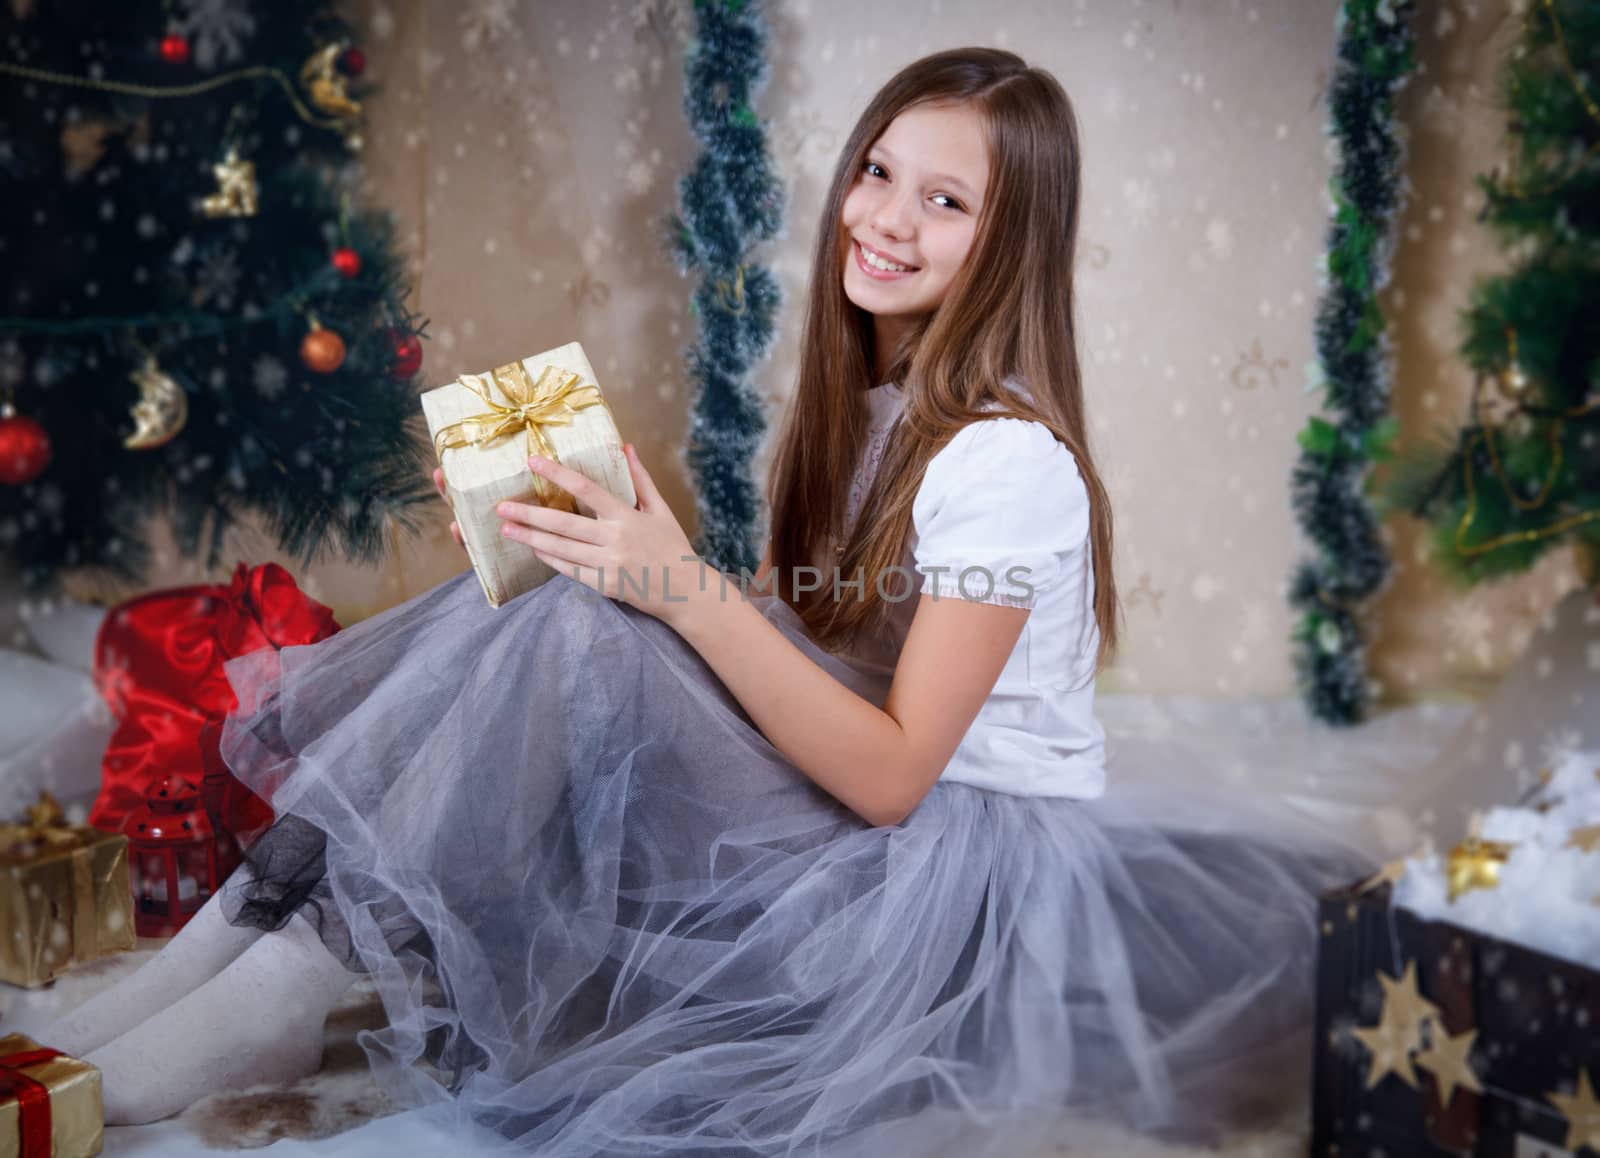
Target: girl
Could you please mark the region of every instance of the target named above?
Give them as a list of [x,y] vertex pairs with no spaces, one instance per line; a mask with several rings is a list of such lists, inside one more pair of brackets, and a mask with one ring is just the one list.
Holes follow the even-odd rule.
[[708,575],[630,447],[640,504],[631,510],[570,470],[537,460],[529,467],[593,506],[596,518],[507,503],[505,530],[562,573],[499,610],[488,608],[470,571],[315,645],[233,659],[225,670],[241,701],[221,739],[225,760],[279,815],[223,889],[147,968],[43,1032],[47,1042],[99,1065],[111,1122],[155,1120],[212,1090],[293,1078],[317,1067],[325,1014],[358,973],[374,979],[390,1023],[363,1041],[376,1073],[399,1100],[540,1156],[1013,1153],[1064,1110],[1195,1135],[1298,1088],[1306,1076],[1316,892],[1367,868],[1365,857],[1242,794],[1182,783],[1182,767],[1107,768],[1091,685],[1117,640],[1111,509],[1090,453],[1072,319],[1080,157],[1074,113],[1057,80],[1006,51],[962,48],[911,63],[874,96],[842,149],[816,240],[798,383],[768,484],[773,532],[752,593]]

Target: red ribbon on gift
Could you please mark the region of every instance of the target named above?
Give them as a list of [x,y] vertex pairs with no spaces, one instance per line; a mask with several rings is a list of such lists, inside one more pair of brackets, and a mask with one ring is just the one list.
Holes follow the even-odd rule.
[[53,1049],[41,1048],[0,1056],[0,1101],[15,1095],[19,1105],[20,1158],[51,1158],[53,1125],[49,1090],[44,1084],[20,1072],[22,1068],[39,1064],[65,1055]]
[[[221,722],[239,703],[222,669],[225,661],[267,647],[280,648],[317,642],[341,630],[330,609],[302,592],[288,571],[273,562],[251,567],[240,561],[229,585],[202,585],[156,590],[126,601],[108,610],[96,638],[93,677],[118,722],[102,761],[101,788],[87,822],[94,827],[115,833],[152,785],[169,776],[183,776],[201,784],[220,762],[214,750]],[[273,821],[271,807],[228,776],[227,792],[218,798],[216,822],[230,833],[243,834]]]

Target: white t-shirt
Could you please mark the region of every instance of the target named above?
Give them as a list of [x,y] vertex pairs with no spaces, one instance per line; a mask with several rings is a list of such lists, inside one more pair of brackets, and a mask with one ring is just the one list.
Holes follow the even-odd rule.
[[[1104,731],[1093,712],[1093,667],[1100,636],[1094,617],[1088,494],[1074,457],[1043,424],[1010,417],[977,420],[959,431],[931,460],[913,504],[913,527],[901,565],[920,576],[920,599],[958,598],[1032,608],[1021,634],[996,684],[940,777],[1011,794],[1092,798],[1104,793]],[[898,384],[888,383],[869,390],[870,435],[851,487],[848,520],[852,525],[905,396]],[[887,628],[850,651],[845,658],[864,671],[891,672],[919,603],[917,597],[892,604]],[[885,582],[886,591],[905,587],[904,581]]]

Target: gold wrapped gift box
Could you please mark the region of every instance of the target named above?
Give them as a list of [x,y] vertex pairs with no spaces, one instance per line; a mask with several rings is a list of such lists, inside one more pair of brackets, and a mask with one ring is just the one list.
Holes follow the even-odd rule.
[[103,1141],[103,1103],[100,1071],[91,1064],[65,1055],[45,1056],[55,1051],[41,1050],[39,1044],[21,1033],[0,1037],[0,1158],[22,1158],[41,1153],[54,1158],[88,1158],[101,1152]]
[[77,963],[136,947],[126,837],[81,825],[67,825],[54,798],[44,793],[25,824],[0,823],[0,948],[0,981],[29,988],[46,984]]
[[465,374],[457,381],[423,393],[420,400],[444,476],[447,494],[471,561],[490,606],[497,607],[551,579],[557,572],[538,558],[528,544],[502,536],[496,506],[503,501],[531,503],[593,516],[595,511],[532,472],[527,457],[537,453],[592,479],[631,507],[637,501],[620,434],[581,345],[575,342],[497,368],[486,374]]

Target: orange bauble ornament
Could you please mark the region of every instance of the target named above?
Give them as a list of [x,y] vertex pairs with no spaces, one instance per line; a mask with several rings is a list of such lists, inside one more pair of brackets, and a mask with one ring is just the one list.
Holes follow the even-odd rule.
[[346,345],[338,334],[313,322],[312,328],[302,341],[300,349],[300,358],[306,368],[316,373],[325,374],[335,372],[342,364],[346,355]]

